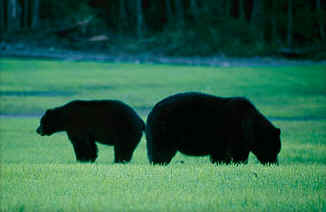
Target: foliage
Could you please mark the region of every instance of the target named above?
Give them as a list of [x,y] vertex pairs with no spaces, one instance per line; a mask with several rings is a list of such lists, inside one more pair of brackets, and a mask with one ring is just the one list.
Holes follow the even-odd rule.
[[[150,45],[154,49],[161,46],[163,52],[168,55],[179,56],[177,55],[186,56],[190,56],[194,55],[201,56],[205,56],[217,54],[223,54],[229,56],[245,56],[264,55],[264,52],[271,52],[271,49],[267,50],[266,48],[272,46],[269,46],[258,39],[254,31],[250,28],[249,24],[241,20],[233,19],[219,19],[215,25],[207,24],[189,25],[184,28],[172,27],[167,29],[156,37]],[[235,28],[239,29],[237,31],[231,30]]]
[[[89,36],[100,33],[107,30],[107,26],[103,20],[97,17],[97,11],[89,6],[87,0],[81,0],[77,5],[75,1],[60,1],[47,0],[43,1],[40,1],[40,16],[43,24],[43,28],[52,28],[51,31],[55,31],[63,29],[71,26],[83,21],[87,20],[91,20],[89,24],[85,25],[83,28],[79,28],[79,31],[73,35],[75,38],[86,35]],[[57,12],[60,11],[60,13]]]
[[[74,19],[70,21],[79,21],[81,17],[82,18],[91,14],[92,14],[91,8],[86,5],[88,1],[82,0],[81,0],[77,5],[75,1],[59,1],[61,2],[50,0],[43,0],[45,1],[40,1],[40,7],[42,8],[40,11],[40,17],[43,19],[51,21],[57,21],[61,20],[61,22],[68,19],[69,18]],[[60,11],[60,13],[57,12]]]

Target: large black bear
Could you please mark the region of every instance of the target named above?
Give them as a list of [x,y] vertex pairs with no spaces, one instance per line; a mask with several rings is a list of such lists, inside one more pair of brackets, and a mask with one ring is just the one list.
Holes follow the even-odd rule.
[[274,127],[254,106],[247,98],[237,97],[224,98],[206,94],[194,92],[187,92],[167,97],[156,104],[150,113],[147,119],[146,127],[147,149],[149,161],[153,164],[168,164],[178,151],[184,154],[194,156],[202,156],[209,155],[212,163],[218,164],[223,163],[227,164],[232,163],[246,163],[250,152],[253,152],[259,161],[263,164],[278,164],[277,156],[281,148],[280,133],[280,129]]
[[103,144],[114,146],[115,157],[114,162],[118,163],[129,162],[136,147],[140,141],[143,132],[145,128],[144,122],[132,108],[120,101],[112,100],[104,100],[86,101],[76,100],[56,108],[47,110],[41,119],[40,125],[37,129],[37,133],[43,136],[48,135],[65,130],[73,146],[77,161],[84,162],[94,162],[97,157],[97,150],[96,141]]

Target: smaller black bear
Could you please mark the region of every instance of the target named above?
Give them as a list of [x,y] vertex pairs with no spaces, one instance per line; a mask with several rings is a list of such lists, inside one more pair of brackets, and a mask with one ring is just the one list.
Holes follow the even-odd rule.
[[147,149],[149,161],[153,164],[168,164],[178,151],[184,154],[194,156],[202,156],[209,155],[212,163],[246,163],[250,152],[253,152],[259,161],[263,164],[278,164],[277,156],[281,148],[280,133],[280,129],[274,127],[254,106],[250,101],[242,97],[234,97],[226,98],[195,92],[187,92],[167,97],[156,104],[148,116],[146,126]]
[[113,145],[115,156],[114,162],[119,163],[129,162],[136,147],[140,141],[143,132],[145,128],[144,122],[131,107],[120,101],[114,100],[102,100],[86,101],[76,100],[56,108],[47,110],[41,119],[40,124],[36,132],[42,136],[48,135],[65,130],[73,146],[77,161],[84,162],[94,162],[97,157],[97,150],[96,141],[102,144]]

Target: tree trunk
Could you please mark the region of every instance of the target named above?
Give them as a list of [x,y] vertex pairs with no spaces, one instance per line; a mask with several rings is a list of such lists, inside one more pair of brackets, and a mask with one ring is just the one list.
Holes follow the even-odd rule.
[[7,14],[8,26],[8,31],[15,31],[19,30],[20,26],[20,9],[17,0],[8,0]]
[[251,23],[252,27],[256,30],[258,37],[259,40],[264,40],[264,26],[265,22],[264,9],[264,5],[263,0],[253,0],[253,5],[251,17]]
[[199,15],[198,10],[198,6],[196,0],[190,0],[190,9],[193,16],[196,22],[198,22],[198,17]]
[[171,4],[170,0],[165,0],[166,12],[166,16],[169,23],[172,23],[173,19],[172,8],[171,9]]
[[5,22],[5,0],[0,0],[0,36],[6,31]]
[[24,0],[23,3],[22,8],[23,6],[23,10],[22,17],[23,15],[22,23],[22,27],[26,29],[27,28],[29,28],[29,23],[30,11],[29,13],[30,9],[29,11],[30,5],[30,1],[28,0]]
[[225,17],[227,18],[231,16],[231,12],[232,4],[231,0],[224,0],[225,6]]
[[136,4],[137,10],[137,34],[138,38],[141,38],[143,35],[143,21],[142,6],[142,0],[137,0]]
[[277,18],[278,6],[278,1],[271,1],[272,13],[270,16],[271,22],[271,29],[272,31],[271,40],[274,41],[278,40],[277,25],[277,20],[276,16]]
[[278,3],[278,0],[275,0],[271,1],[265,1],[265,5],[264,5],[266,9],[265,12],[265,17],[264,32],[264,40],[267,42],[275,43],[275,40],[276,42],[278,38],[277,35],[277,16],[278,16],[277,12],[280,12],[275,8],[277,8],[276,4]]
[[177,25],[182,26],[184,26],[184,11],[183,0],[175,0],[175,7],[176,21]]
[[244,20],[245,20],[244,4],[244,0],[239,0],[238,8],[239,14],[239,19]]
[[288,48],[291,48],[292,46],[292,39],[293,23],[293,2],[292,0],[288,0],[288,27],[287,38],[287,42]]
[[39,0],[32,0],[32,5],[31,3],[32,8],[31,13],[31,28],[37,28],[39,25]]
[[125,0],[120,0],[120,25],[119,27],[122,32],[125,28],[129,27],[128,26],[127,13],[126,9]]
[[318,15],[319,24],[319,28],[321,40],[325,40],[325,36],[324,21],[324,16],[322,15],[321,2],[320,0],[316,0],[316,7]]

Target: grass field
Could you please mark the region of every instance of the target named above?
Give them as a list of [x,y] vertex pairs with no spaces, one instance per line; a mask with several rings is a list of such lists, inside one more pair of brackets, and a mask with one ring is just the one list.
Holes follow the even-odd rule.
[[[223,68],[140,64],[125,64],[8,59],[0,58],[0,211],[144,211],[326,211],[326,66],[318,65],[242,68],[228,67]],[[119,99],[134,107],[146,121],[146,115],[152,106],[163,97],[182,91],[199,91],[221,96],[246,96],[277,126],[282,129],[282,149],[279,157],[280,165],[267,167],[259,164],[254,156],[250,154],[249,165],[233,166],[215,166],[209,163],[208,157],[188,157],[178,153],[169,166],[150,166],[146,156],[146,141],[144,136],[130,164],[124,165],[113,164],[113,148],[99,145],[99,157],[95,164],[80,164],[75,161],[72,146],[63,132],[49,137],[40,137],[35,133],[41,114],[48,108],[58,106],[74,99]]]

